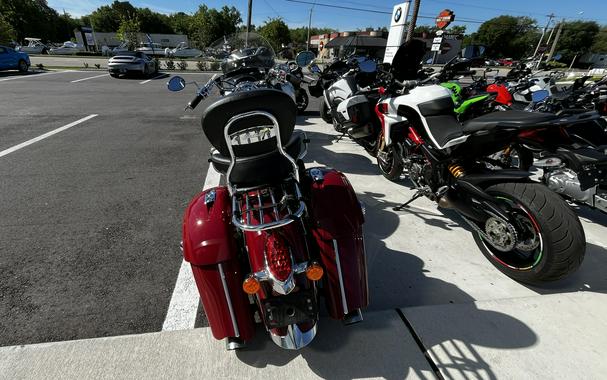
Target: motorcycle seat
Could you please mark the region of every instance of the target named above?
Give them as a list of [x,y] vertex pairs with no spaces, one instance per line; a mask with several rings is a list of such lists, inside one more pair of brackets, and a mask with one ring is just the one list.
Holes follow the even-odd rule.
[[214,167],[221,173],[227,174],[232,158],[235,163],[227,179],[229,183],[238,187],[253,187],[276,182],[285,179],[294,170],[290,160],[279,152],[277,137],[278,134],[282,145],[293,160],[297,160],[304,149],[304,135],[300,132],[293,134],[296,115],[296,106],[292,98],[284,92],[273,89],[257,89],[255,90],[232,93],[211,104],[203,113],[202,124],[203,130],[213,147],[210,160]]
[[[245,157],[237,157],[230,176],[232,183],[239,187],[252,187],[267,184],[273,184],[281,181],[288,177],[293,171],[293,165],[277,150],[253,156]],[[290,140],[284,147],[285,152],[296,161],[305,150],[305,133],[299,130],[295,130]],[[222,155],[218,150],[213,148],[209,160],[215,169],[221,174],[226,175],[231,162],[230,156]]]
[[540,126],[545,127],[548,122],[560,118],[552,113],[529,112],[514,110],[510,111],[498,112],[491,113],[466,121],[463,125],[463,134],[471,134],[480,131],[488,131],[499,127],[519,129],[526,129],[535,126]]

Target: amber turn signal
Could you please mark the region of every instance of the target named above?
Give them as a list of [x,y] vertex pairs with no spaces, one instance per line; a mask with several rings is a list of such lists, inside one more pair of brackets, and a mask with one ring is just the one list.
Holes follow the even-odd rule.
[[309,280],[316,281],[320,280],[324,274],[324,271],[322,267],[317,263],[312,263],[306,270],[306,276]]
[[255,278],[251,276],[244,280],[242,287],[245,293],[252,295],[257,293],[260,289],[260,285],[259,281]]

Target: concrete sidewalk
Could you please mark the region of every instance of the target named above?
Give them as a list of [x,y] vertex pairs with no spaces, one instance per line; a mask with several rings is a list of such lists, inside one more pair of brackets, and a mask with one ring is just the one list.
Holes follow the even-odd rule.
[[[419,199],[407,210],[397,213],[391,209],[414,193],[405,181],[394,183],[381,178],[375,163],[360,147],[346,138],[336,143],[333,129],[311,113],[298,119],[298,128],[305,130],[310,140],[307,166],[322,164],[344,171],[366,207],[365,234],[371,303],[362,324],[347,327],[323,317],[320,321],[318,335],[310,346],[298,352],[283,351],[275,346],[261,329],[248,350],[236,353],[225,351],[224,343],[213,339],[208,329],[201,329],[0,348],[0,376],[12,379],[209,378],[322,378],[339,379],[362,378],[435,378],[435,374],[411,332],[411,328],[445,379],[602,379],[607,371],[605,359],[607,342],[607,254],[606,215],[584,208],[578,208],[588,243],[585,260],[579,270],[567,279],[538,288],[522,285],[505,276],[490,264],[478,249],[471,233],[453,213],[438,209],[430,200]],[[400,309],[406,318],[402,320],[394,309]]]

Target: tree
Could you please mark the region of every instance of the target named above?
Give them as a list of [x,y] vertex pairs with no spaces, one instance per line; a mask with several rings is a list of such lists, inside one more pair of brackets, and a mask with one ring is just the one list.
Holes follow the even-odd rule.
[[4,44],[6,45],[8,44],[16,38],[16,34],[14,30],[7,20],[0,13],[0,44]]
[[64,15],[60,16],[54,9],[50,8],[45,0],[0,0],[0,14],[11,27],[14,32],[14,36],[18,41],[22,41],[26,37],[38,37],[47,40],[55,41],[68,39],[71,34],[66,31],[71,27],[75,21],[68,15]]
[[593,21],[574,21],[572,22],[566,22],[563,26],[562,33],[557,45],[557,50],[562,56],[561,61],[569,62],[573,59],[575,55],[585,53],[589,51],[599,31],[599,27],[597,23]]
[[607,53],[607,27],[603,27],[596,36],[594,40],[593,44],[591,48],[591,52],[598,53],[603,53],[603,54]]
[[184,34],[189,36],[191,34],[190,30],[190,26],[192,22],[192,16],[189,15],[183,12],[178,12],[168,16],[168,20],[170,25],[175,33]]
[[477,32],[466,38],[464,42],[468,44],[480,44],[486,46],[486,51],[489,56],[497,58],[502,57],[511,57],[518,59],[522,57],[527,53],[532,54],[535,45],[539,39],[539,33],[537,30],[536,20],[523,16],[513,17],[515,16],[502,15],[489,20],[481,24]]
[[280,49],[283,44],[286,45],[291,42],[291,38],[289,29],[285,22],[279,17],[277,18],[271,18],[265,21],[265,23],[258,29],[258,33],[263,37],[269,41],[269,42],[276,51],[280,50]]
[[137,17],[132,18],[122,18],[119,25],[117,33],[117,38],[121,41],[126,43],[129,50],[134,50],[137,45],[138,41],[138,34],[141,29],[141,24]]
[[140,25],[141,30],[147,33],[173,34],[174,30],[170,22],[170,18],[167,15],[151,11],[149,8],[138,8],[136,12]]
[[223,36],[235,33],[237,29],[237,25],[242,22],[240,12],[234,7],[223,6],[219,11],[213,8],[209,8],[205,5],[201,5],[198,10],[191,18],[191,24],[190,29],[191,37],[195,39],[201,47],[207,46]]
[[122,20],[134,17],[137,13],[137,9],[127,1],[122,2],[120,1],[114,1],[111,5],[99,7],[88,16],[92,27],[98,32],[113,32],[117,31]]

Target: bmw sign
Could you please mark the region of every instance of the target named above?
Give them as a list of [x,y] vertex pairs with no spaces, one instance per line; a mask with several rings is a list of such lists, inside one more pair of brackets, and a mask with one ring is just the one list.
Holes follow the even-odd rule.
[[394,15],[394,21],[398,23],[401,18],[402,14],[402,8],[400,7],[398,7]]

